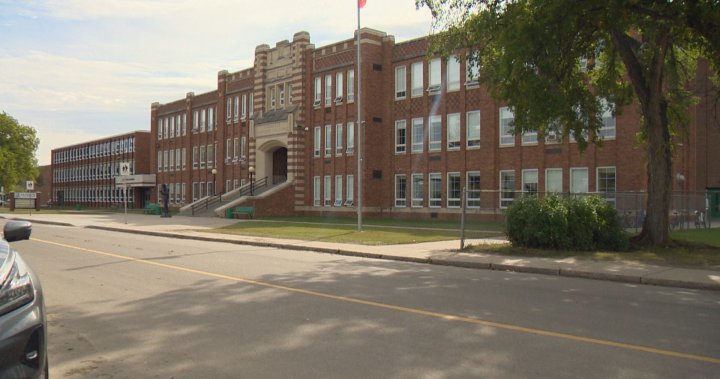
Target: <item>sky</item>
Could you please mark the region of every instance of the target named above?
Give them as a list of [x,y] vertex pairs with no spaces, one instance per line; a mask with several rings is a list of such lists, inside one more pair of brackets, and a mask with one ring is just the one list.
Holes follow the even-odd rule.
[[[39,165],[49,165],[51,149],[138,130],[150,130],[150,107],[153,102],[165,103],[184,98],[187,92],[204,93],[216,89],[218,70],[233,72],[252,67],[255,47],[261,44],[273,46],[279,41],[292,39],[297,31],[307,31],[316,47],[351,38],[357,26],[357,0],[0,0],[0,111],[35,129],[40,142],[36,157]],[[395,36],[396,43],[430,34],[432,20],[428,9],[416,9],[414,0],[368,0],[361,14],[361,26],[376,29]]]

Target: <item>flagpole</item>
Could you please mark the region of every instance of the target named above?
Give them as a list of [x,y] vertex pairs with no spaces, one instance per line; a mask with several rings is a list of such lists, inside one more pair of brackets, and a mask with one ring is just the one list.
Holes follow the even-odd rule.
[[362,109],[361,105],[362,101],[361,88],[361,55],[360,16],[360,9],[365,4],[363,0],[358,0],[357,15],[358,22],[357,31],[357,40],[356,44],[357,48],[357,103],[357,142],[358,146],[357,169],[358,176],[357,185],[358,200],[357,207],[357,230],[362,232],[362,227],[363,185],[362,177],[363,179],[363,152],[362,143],[363,139],[362,126]]

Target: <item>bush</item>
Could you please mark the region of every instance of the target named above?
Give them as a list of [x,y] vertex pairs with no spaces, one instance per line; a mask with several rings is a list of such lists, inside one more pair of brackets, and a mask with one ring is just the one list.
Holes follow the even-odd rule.
[[531,248],[547,248],[569,250],[594,250],[601,249],[618,251],[627,249],[628,243],[628,238],[621,226],[616,210],[605,201],[596,196],[584,197],[580,199],[568,198],[564,199],[553,195],[541,199],[531,196],[516,199],[508,209],[505,230],[511,243],[516,246],[521,246]]

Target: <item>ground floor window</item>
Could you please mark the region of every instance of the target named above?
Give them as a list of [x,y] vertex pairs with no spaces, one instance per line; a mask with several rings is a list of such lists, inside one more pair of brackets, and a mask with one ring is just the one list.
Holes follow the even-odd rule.
[[406,175],[395,175],[395,207],[406,207],[406,185],[407,187],[406,179]]
[[447,173],[447,208],[456,208],[460,207],[461,203],[461,186],[460,173]]
[[511,204],[514,199],[515,195],[515,172],[512,170],[504,170],[500,172],[500,208],[507,208]]
[[424,195],[424,191],[423,187],[424,185],[423,174],[412,174],[412,207],[423,207]]

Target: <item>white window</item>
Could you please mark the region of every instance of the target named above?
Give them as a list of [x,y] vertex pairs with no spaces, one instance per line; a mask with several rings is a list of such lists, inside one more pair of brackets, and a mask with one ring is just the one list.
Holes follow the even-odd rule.
[[442,179],[440,173],[430,173],[429,176],[429,208],[438,208],[442,206]]
[[354,70],[351,70],[347,71],[347,102],[349,103],[354,101]]
[[441,116],[437,115],[429,117],[429,151],[437,151],[441,149],[442,130],[441,125]]
[[395,99],[406,99],[406,66],[399,66],[395,68]]
[[507,208],[511,204],[514,199],[515,195],[515,174],[514,170],[501,170],[500,173],[500,208]]
[[181,149],[179,148],[177,149],[175,149],[175,170],[180,170],[181,162]]
[[324,130],[325,134],[324,145],[324,154],[327,158],[331,155],[332,149],[332,129],[331,125],[326,125]]
[[407,201],[406,203],[407,189],[406,175],[402,174],[400,175],[395,175],[395,207],[406,207]]
[[500,126],[499,124],[500,132],[500,146],[513,146],[515,142],[515,138],[513,133],[513,122],[514,116],[513,112],[510,108],[506,107],[502,107],[500,110]]
[[314,144],[313,148],[314,150],[314,154],[315,158],[320,156],[321,146],[321,128],[319,127],[315,127],[314,130]]
[[164,138],[168,138],[169,136],[168,124],[168,120],[169,119],[165,118],[163,120],[163,132]]
[[400,154],[400,153],[404,154],[406,151],[407,134],[406,125],[406,120],[397,120],[395,123],[395,141],[396,153]]
[[200,153],[199,160],[200,168],[204,168],[205,167],[206,159],[206,147],[204,146],[200,146],[199,149],[199,155]]
[[560,168],[549,168],[545,170],[545,191],[548,193],[559,193],[563,192],[563,170]]
[[522,171],[522,185],[523,193],[528,194],[537,194],[538,190],[538,169],[526,169]]
[[181,150],[181,163],[182,169],[185,169],[186,167],[186,149],[184,146]]
[[162,172],[162,162],[163,164],[162,157],[162,151],[158,151],[157,154],[157,170],[158,172]]
[[269,93],[269,102],[270,100],[269,108],[272,110],[274,110],[276,105],[276,87],[274,86],[270,86],[268,91]]
[[412,195],[412,204],[411,202],[412,207],[423,207],[424,195],[424,185],[423,174],[412,174],[411,176],[412,184],[411,182],[412,188],[411,187]]
[[343,96],[343,72],[338,72],[336,73],[335,90],[335,100],[336,102],[340,102],[342,100]]
[[174,117],[170,117],[169,119],[170,123],[169,132],[169,137],[173,137],[175,132],[175,121],[174,123],[175,118]]
[[331,176],[326,175],[325,177],[324,175],[324,206],[331,206]]
[[205,131],[206,127],[206,109],[202,109],[200,113],[200,131]]
[[616,177],[616,167],[597,167],[597,176],[596,180],[597,186],[597,192],[601,194],[604,199],[614,206],[615,206]]
[[466,176],[467,178],[467,183],[466,187],[467,191],[466,200],[466,206],[469,208],[479,208],[481,195],[480,188],[480,172],[467,172]]
[[321,78],[319,77],[315,77],[314,83],[314,106],[319,106],[321,101]]
[[479,86],[480,69],[478,61],[472,61],[468,55],[466,58],[466,68],[465,85],[466,87],[473,86]]
[[352,154],[354,151],[354,142],[355,138],[354,127],[354,123],[350,121],[347,125],[346,136],[346,140],[347,144],[346,151],[347,154]]
[[350,206],[352,206],[353,201],[354,197],[354,176],[352,175],[347,175],[346,180],[346,198],[345,205]]
[[341,156],[343,152],[343,125],[341,124],[336,124],[335,136],[336,144],[335,148],[336,150],[336,156]]
[[245,160],[247,155],[247,138],[246,136],[242,136],[240,142],[240,156],[241,160]]
[[579,194],[583,194],[589,192],[588,185],[588,168],[570,168],[570,193]]
[[215,157],[215,151],[214,144],[208,144],[207,147],[207,167],[211,169],[214,165]]
[[523,132],[522,137],[522,144],[525,145],[533,144],[537,144],[538,140],[537,136],[538,136],[537,130],[533,129],[529,130],[527,130]]
[[237,122],[239,118],[240,104],[240,97],[238,96],[234,96],[233,118],[233,120]]
[[[169,152],[168,150],[164,150],[163,153],[163,163],[164,161],[163,167],[165,171],[169,171],[170,169]],[[116,174],[119,169],[119,166],[116,166]]]
[[336,175],[335,178],[335,194],[333,206],[338,207],[342,206],[343,194],[343,188],[342,184],[343,180],[343,176],[341,175]]
[[461,180],[460,173],[455,172],[447,173],[447,208],[459,208],[461,205],[461,194],[462,190],[461,185]]
[[313,179],[313,205],[316,206],[320,206],[321,204],[321,197],[320,176],[314,176]]
[[239,152],[239,138],[237,137],[236,136],[233,140],[233,160],[236,161],[238,160]]
[[183,114],[182,117],[182,135],[185,136],[186,136],[187,128],[187,114]]
[[231,157],[231,146],[232,140],[231,138],[227,138],[226,141],[226,148],[225,153],[226,151],[225,160],[228,161],[229,161]]
[[429,61],[429,74],[428,91],[431,93],[436,93],[440,91],[441,81],[441,58],[434,58]]
[[197,110],[196,109],[193,113],[193,125],[192,129],[195,133],[198,130],[199,126],[199,111]]
[[214,130],[216,125],[215,116],[215,107],[211,107],[209,108],[208,109],[208,130]]
[[184,204],[186,201],[186,183],[181,183],[181,200]]
[[226,103],[226,123],[230,123],[232,116],[232,98],[228,97]]
[[615,139],[616,135],[616,120],[613,114],[614,109],[614,105],[610,103],[605,99],[601,97],[600,102],[601,107],[600,112],[603,124],[603,126],[598,130],[599,138],[602,139]]
[[277,86],[278,88],[278,100],[279,108],[284,108],[285,102],[285,85],[286,84],[282,83]]
[[452,55],[448,57],[447,62],[446,75],[447,73],[447,91],[455,91],[459,90],[460,86],[460,63],[456,55]]
[[243,120],[245,120],[247,115],[247,109],[246,102],[247,98],[245,97],[248,95],[243,94],[241,98],[241,107],[240,118]]
[[412,153],[423,152],[424,138],[424,123],[423,118],[416,118],[412,120]]
[[450,150],[459,150],[461,141],[460,134],[460,113],[455,113],[453,114],[447,114],[447,148]]
[[[162,123],[162,119],[158,119],[157,124],[157,138],[158,140],[162,140],[163,138],[163,132]],[[64,158],[61,162],[62,163],[64,162]]]
[[412,64],[411,69],[411,86],[412,84],[411,95],[413,97],[418,97],[423,95],[423,62],[417,62]]
[[466,115],[467,119],[466,120],[467,148],[475,148],[480,147],[480,111],[469,111]]
[[327,107],[331,105],[332,95],[332,76],[330,75],[326,75],[325,78],[325,85],[324,89],[325,101],[325,106]]
[[176,137],[179,137],[181,134],[181,126],[182,124],[181,119],[181,115],[177,115],[176,118]]

